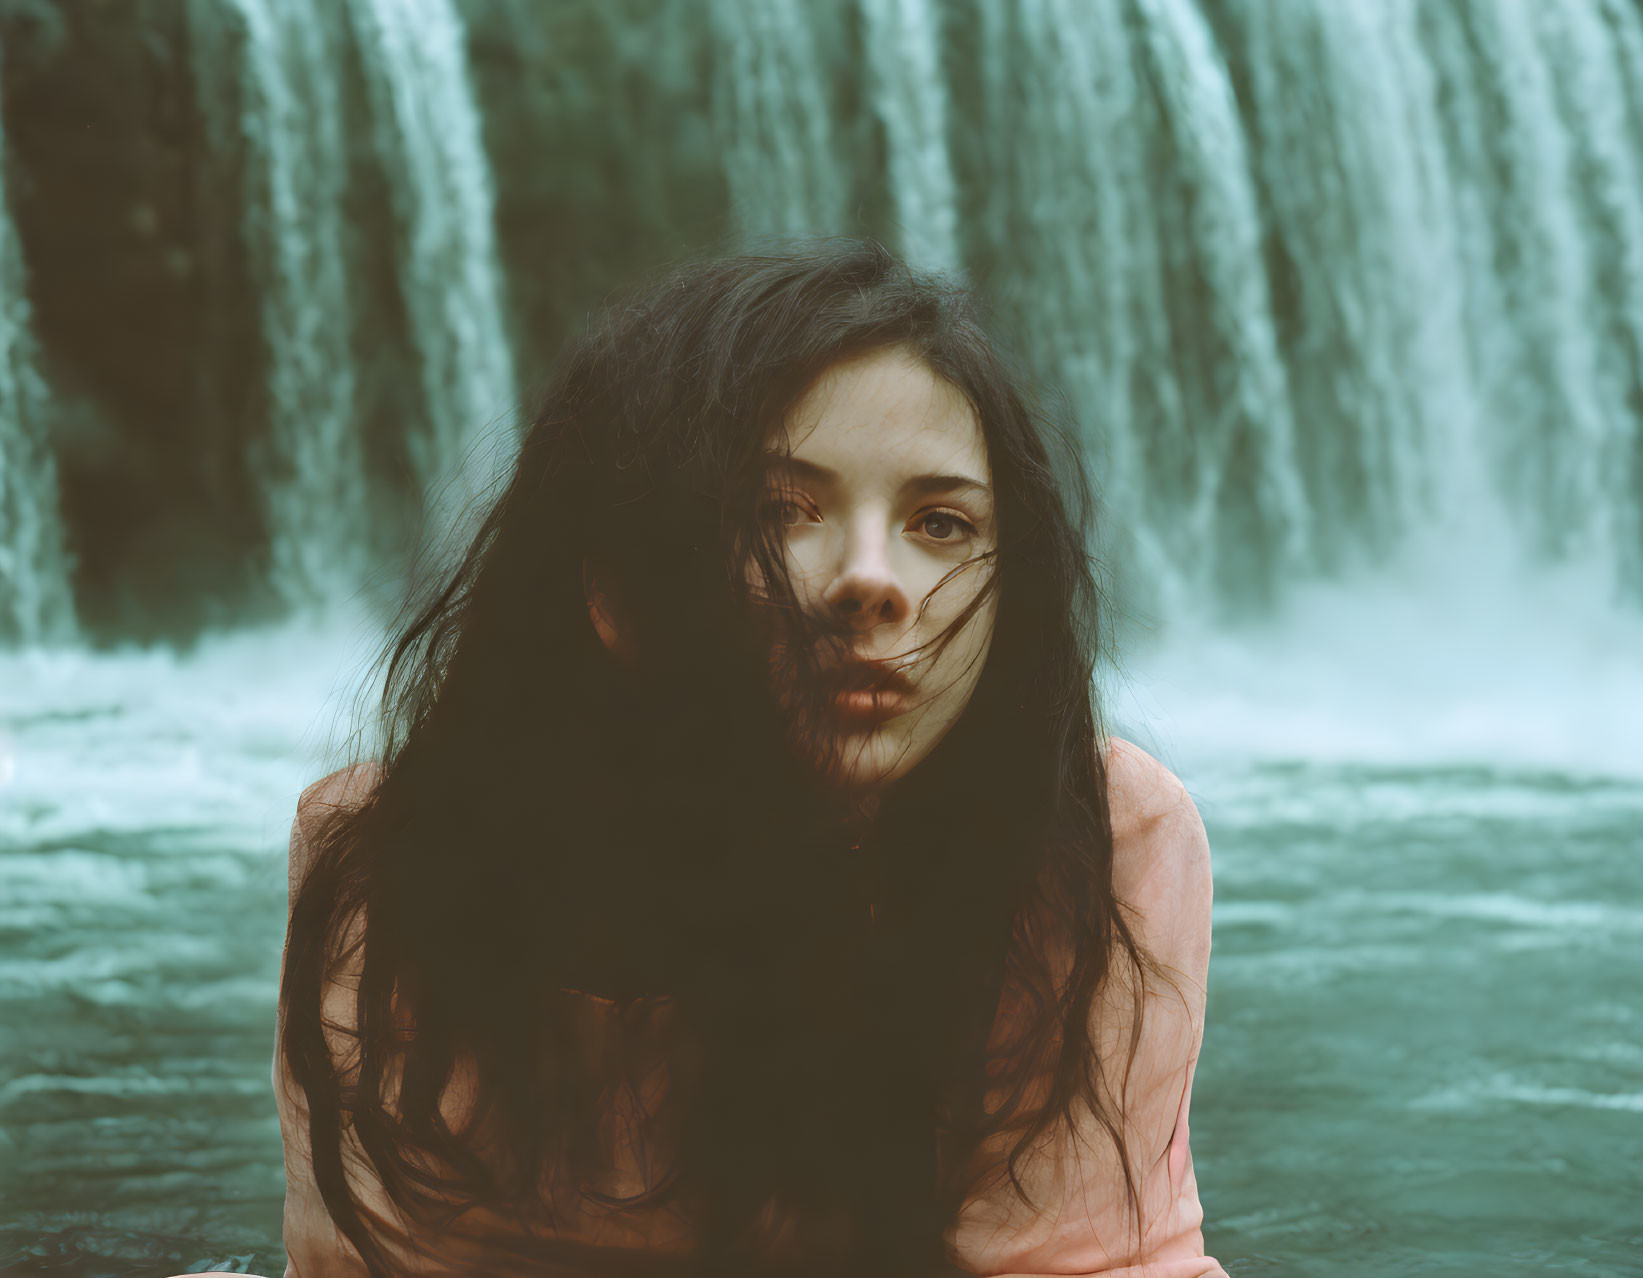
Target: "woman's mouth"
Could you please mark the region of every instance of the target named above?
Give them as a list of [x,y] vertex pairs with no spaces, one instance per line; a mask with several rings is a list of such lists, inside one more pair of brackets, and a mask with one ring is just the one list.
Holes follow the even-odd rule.
[[865,722],[880,722],[902,713],[906,707],[906,694],[894,688],[847,688],[836,693],[833,702],[834,707],[841,717],[849,720]]
[[865,723],[879,722],[902,713],[909,707],[911,684],[900,670],[890,664],[856,659],[848,661],[832,672],[833,691],[831,699],[834,710],[844,719]]

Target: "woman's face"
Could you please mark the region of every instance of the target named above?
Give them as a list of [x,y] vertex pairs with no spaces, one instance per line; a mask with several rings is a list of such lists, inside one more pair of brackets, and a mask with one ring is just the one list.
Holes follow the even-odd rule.
[[904,348],[886,348],[844,361],[825,372],[800,399],[766,453],[765,514],[784,545],[791,582],[801,609],[844,625],[848,650],[822,659],[823,731],[839,745],[835,780],[848,790],[869,792],[902,776],[923,760],[956,722],[976,686],[990,645],[996,609],[996,590],[961,625],[958,620],[996,570],[989,552],[998,545],[991,472],[980,423],[965,397]]

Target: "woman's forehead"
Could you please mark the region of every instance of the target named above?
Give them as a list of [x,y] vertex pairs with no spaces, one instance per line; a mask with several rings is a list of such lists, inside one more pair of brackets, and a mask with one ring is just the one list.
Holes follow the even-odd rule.
[[773,442],[771,451],[844,478],[894,469],[901,472],[955,476],[985,488],[990,479],[985,439],[977,415],[966,396],[915,355],[901,348],[887,348],[844,361],[826,370],[797,401]]

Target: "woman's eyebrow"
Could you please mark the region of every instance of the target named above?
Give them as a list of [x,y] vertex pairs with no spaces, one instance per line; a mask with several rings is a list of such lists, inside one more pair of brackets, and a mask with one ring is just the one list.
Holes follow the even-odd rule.
[[[992,489],[983,480],[964,474],[924,474],[908,478],[901,486],[901,496],[923,496],[962,489],[971,489],[984,499],[992,500]],[[801,478],[823,485],[836,485],[839,477],[835,471],[807,460],[781,453],[765,453],[769,470],[790,472]]]
[[933,474],[912,477],[902,484],[902,495],[923,496],[963,489],[973,490],[977,495],[989,501],[992,497],[992,489],[981,480],[958,474]]

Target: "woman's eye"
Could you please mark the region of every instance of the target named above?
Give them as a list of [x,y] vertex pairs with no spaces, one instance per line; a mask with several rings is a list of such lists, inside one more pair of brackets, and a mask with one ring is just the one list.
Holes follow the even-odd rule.
[[797,499],[785,497],[774,497],[767,501],[764,507],[765,517],[773,522],[789,527],[812,522],[817,518],[813,511],[805,504]]
[[976,529],[970,522],[953,512],[945,511],[931,511],[920,518],[919,525],[926,535],[937,541],[958,541],[975,534]]

